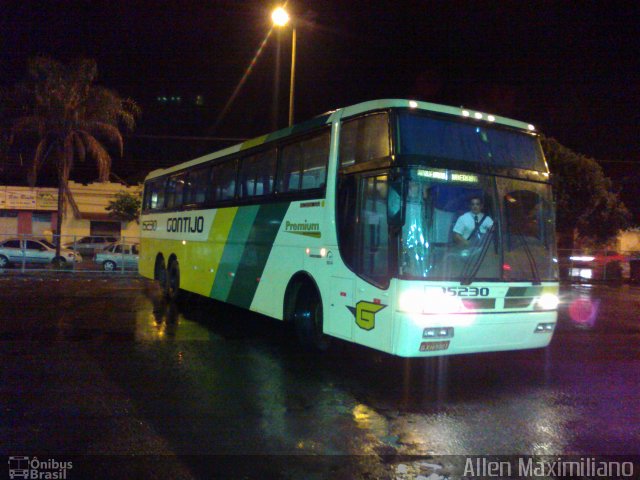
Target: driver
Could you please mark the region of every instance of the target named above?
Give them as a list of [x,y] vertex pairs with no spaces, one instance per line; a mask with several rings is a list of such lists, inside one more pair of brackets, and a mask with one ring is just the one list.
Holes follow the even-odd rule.
[[459,217],[456,222],[453,228],[453,237],[456,243],[462,246],[469,246],[474,239],[480,239],[486,232],[490,230],[494,222],[489,216],[483,213],[484,204],[481,196],[473,196],[470,200],[470,210]]

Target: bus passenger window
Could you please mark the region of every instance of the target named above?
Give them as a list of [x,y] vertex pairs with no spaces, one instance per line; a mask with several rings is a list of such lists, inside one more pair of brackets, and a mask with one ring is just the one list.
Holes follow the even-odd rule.
[[283,147],[278,173],[278,191],[283,192],[320,188],[324,187],[326,180],[326,173],[330,144],[330,131],[326,130],[320,134]]
[[211,192],[213,201],[229,200],[234,198],[235,194],[236,172],[236,161],[234,160],[212,166],[212,183]]
[[184,196],[184,205],[202,204],[206,201],[209,182],[210,172],[210,168],[202,168],[190,172],[186,182]]
[[183,173],[169,178],[166,188],[166,208],[178,208],[182,206],[183,202],[183,195],[186,175],[187,174]]
[[276,163],[276,148],[243,158],[241,162],[240,173],[239,193],[242,198],[272,194]]

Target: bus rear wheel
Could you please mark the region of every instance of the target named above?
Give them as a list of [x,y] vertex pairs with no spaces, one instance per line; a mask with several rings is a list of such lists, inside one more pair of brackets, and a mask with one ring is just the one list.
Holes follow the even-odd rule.
[[303,288],[298,292],[293,316],[294,326],[298,339],[303,347],[322,352],[326,351],[330,345],[330,337],[323,333],[323,310],[321,298],[315,289],[310,288]]
[[168,299],[172,301],[176,300],[178,298],[180,289],[180,273],[178,259],[171,260],[167,270],[165,286],[165,294]]
[[154,280],[157,281],[160,286],[164,291],[166,287],[167,270],[164,265],[164,261],[162,257],[158,257],[155,264],[154,271]]

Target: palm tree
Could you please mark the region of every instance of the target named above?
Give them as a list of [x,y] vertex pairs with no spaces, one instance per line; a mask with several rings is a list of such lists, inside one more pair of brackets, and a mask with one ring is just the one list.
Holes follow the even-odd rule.
[[73,208],[77,210],[68,186],[69,176],[76,162],[83,162],[88,158],[96,162],[99,181],[108,181],[111,167],[111,157],[107,145],[121,157],[123,152],[123,140],[120,128],[132,130],[140,110],[133,100],[120,98],[114,91],[93,84],[97,76],[97,66],[94,60],[82,59],[67,65],[48,57],[38,57],[29,61],[27,82],[17,87],[15,93],[23,114],[12,122],[11,141],[20,136],[36,135],[37,143],[28,174],[29,185],[34,186],[39,172],[44,163],[51,159],[55,164],[58,180],[58,219],[56,228],[57,248],[56,255],[60,256],[61,231],[66,197]]

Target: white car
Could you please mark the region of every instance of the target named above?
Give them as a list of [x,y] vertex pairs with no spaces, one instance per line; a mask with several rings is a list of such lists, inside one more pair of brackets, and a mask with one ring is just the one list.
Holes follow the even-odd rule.
[[[13,264],[20,265],[24,262],[26,264],[47,264],[52,262],[56,256],[56,246],[44,239],[9,239],[0,243],[0,268],[5,268]],[[60,252],[60,262],[78,262],[82,261],[81,255],[63,247]]]
[[95,262],[102,265],[104,271],[114,271],[123,267],[126,269],[136,269],[137,271],[139,256],[139,244],[116,244],[108,247],[96,254],[94,258]]

